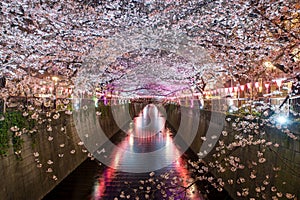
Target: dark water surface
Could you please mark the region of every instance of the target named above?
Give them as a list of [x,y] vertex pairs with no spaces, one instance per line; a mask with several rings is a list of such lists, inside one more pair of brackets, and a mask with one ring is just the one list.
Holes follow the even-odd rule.
[[[100,147],[101,150],[106,149],[103,152],[103,159],[107,159],[109,163],[109,167],[102,165],[95,161],[87,160],[83,163],[51,192],[43,199],[48,200],[61,200],[70,199],[83,200],[87,199],[98,200],[103,199],[107,200],[126,199],[169,199],[170,196],[174,199],[204,199],[196,184],[191,184],[193,181],[187,162],[187,153],[181,152],[180,147],[174,143],[172,130],[166,127],[164,114],[159,111],[156,106],[149,104],[143,110],[128,126],[124,132],[120,132],[113,137],[111,141],[116,144],[115,148]],[[136,153],[140,155],[144,156],[145,160],[135,157]],[[157,170],[150,171],[153,168],[157,168]]]

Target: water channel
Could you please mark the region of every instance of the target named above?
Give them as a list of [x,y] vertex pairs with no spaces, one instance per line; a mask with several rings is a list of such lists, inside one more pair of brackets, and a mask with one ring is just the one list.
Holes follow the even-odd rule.
[[[174,142],[174,132],[166,123],[165,115],[153,104],[149,104],[139,113],[127,127],[115,135],[111,140],[118,148],[108,149],[105,146],[100,148],[103,152],[104,156],[111,160],[110,165],[106,166],[96,161],[87,160],[81,165],[44,198],[44,200],[81,199],[85,199],[98,200],[103,199],[107,200],[126,199],[188,199],[194,200],[199,199],[214,199],[218,197],[209,197],[201,193],[201,185],[193,179],[194,176],[189,169],[188,159],[194,156],[189,150],[182,153],[181,147]],[[149,166],[143,166],[143,161],[137,161],[132,155],[135,153],[144,154],[146,159],[152,153],[162,149],[163,155],[159,154],[151,158],[153,167],[157,166],[157,170],[153,171],[148,171]],[[230,199],[223,191],[223,194],[219,194],[218,199]],[[135,168],[138,173],[127,172]],[[140,171],[145,168],[144,172]],[[162,168],[159,166],[166,166]]]

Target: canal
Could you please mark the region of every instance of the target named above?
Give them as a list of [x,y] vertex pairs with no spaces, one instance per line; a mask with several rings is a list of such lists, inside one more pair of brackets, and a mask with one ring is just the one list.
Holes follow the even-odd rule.
[[[193,200],[200,199],[231,199],[224,190],[220,193],[209,187],[210,193],[205,192],[209,184],[195,179],[196,175],[191,166],[189,160],[197,158],[191,150],[182,150],[181,146],[174,140],[175,133],[167,123],[165,113],[161,112],[155,105],[149,104],[124,128],[111,138],[112,139],[97,150],[102,154],[102,159],[93,160],[89,159],[84,162],[52,191],[47,195],[43,200],[87,199],[95,200],[106,199],[104,200],[129,199],[189,199]],[[105,161],[106,166],[100,161]]]

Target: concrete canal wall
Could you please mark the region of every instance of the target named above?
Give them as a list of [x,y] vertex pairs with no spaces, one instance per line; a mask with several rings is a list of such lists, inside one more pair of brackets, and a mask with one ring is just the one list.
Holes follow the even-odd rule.
[[[21,136],[24,141],[22,148],[21,159],[17,159],[11,147],[7,156],[0,158],[0,199],[7,200],[31,200],[40,199],[50,191],[62,180],[67,176],[89,156],[84,145],[80,144],[81,139],[75,119],[71,116],[61,113],[61,118],[51,122],[52,128],[51,132],[47,131],[46,124],[39,125],[38,132],[32,136],[25,134]],[[128,115],[123,111],[129,108],[124,105],[114,106],[114,112],[118,113],[113,117],[110,107],[103,107],[98,109],[103,112],[100,116],[96,117],[95,112],[88,112],[84,119],[84,127],[81,127],[85,134],[95,131],[95,123],[99,123],[105,134],[109,138],[119,131],[120,129],[114,120],[115,116],[123,125],[128,122]],[[133,113],[133,109],[131,108],[130,112]]]
[[[275,196],[280,199],[299,199],[300,191],[299,187],[300,183],[300,145],[298,124],[292,125],[293,134],[299,139],[293,139],[287,135],[287,133],[275,127],[263,126],[259,128],[262,134],[244,133],[232,131],[232,125],[235,121],[235,117],[231,117],[231,122],[227,121],[224,113],[204,111],[187,111],[191,109],[172,105],[167,107],[168,118],[167,119],[169,123],[177,132],[184,131],[185,135],[182,140],[189,142],[189,136],[194,133],[193,127],[198,126],[197,132],[189,147],[196,153],[201,152],[203,159],[207,164],[212,163],[218,163],[224,167],[226,171],[222,172],[215,166],[210,167],[210,172],[217,178],[221,178],[225,183],[225,188],[233,199],[248,199],[251,197],[257,199],[271,199]],[[223,155],[216,156],[220,151],[215,150],[220,140],[226,144],[232,144],[241,140],[235,137],[240,134],[244,138],[248,138],[253,136],[253,141],[264,142],[259,144],[253,143],[251,145],[239,146],[229,150]],[[225,161],[224,158],[231,158],[239,158],[237,163],[242,164],[242,169],[236,169],[231,165],[229,161]],[[188,124],[193,116],[201,113],[197,123],[192,125]],[[218,134],[220,130],[226,130],[227,136]],[[266,158],[266,161],[258,158]],[[232,184],[228,184],[232,180]]]

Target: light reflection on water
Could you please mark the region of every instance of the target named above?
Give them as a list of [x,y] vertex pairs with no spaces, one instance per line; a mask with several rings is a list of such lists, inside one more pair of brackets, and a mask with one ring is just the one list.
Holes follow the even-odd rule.
[[[145,188],[151,187],[150,191],[154,191],[153,196],[149,196],[149,199],[167,199],[173,193],[177,193],[174,199],[203,199],[199,193],[195,185],[191,186],[187,191],[182,188],[190,185],[191,179],[190,174],[187,168],[187,161],[181,156],[182,152],[180,150],[175,144],[172,138],[173,134],[165,125],[166,120],[154,105],[151,104],[146,106],[138,116],[134,118],[133,123],[128,126],[127,134],[121,142],[117,144],[118,148],[113,149],[110,154],[111,160],[110,167],[105,168],[97,181],[95,182],[93,195],[91,199],[95,200],[102,199],[111,199],[124,197],[128,199],[135,199],[135,196],[139,196],[139,199],[146,199],[145,196],[152,194],[151,192],[147,193]],[[154,176],[152,176],[148,173],[128,173],[118,169],[122,169],[138,167],[142,167],[143,162],[136,162],[135,158],[132,153],[144,153],[146,160],[148,155],[147,153],[154,152],[163,148],[163,153],[153,159],[151,164],[158,167],[163,165],[168,166],[156,171]],[[161,179],[165,184],[165,188],[169,188],[180,185],[183,187],[179,187],[172,192],[172,189],[165,189],[166,193],[164,197],[164,192],[156,186],[159,184]],[[163,180],[160,175],[167,173],[171,177]],[[170,160],[174,161],[169,166]],[[185,190],[189,195],[185,194]],[[140,181],[146,181],[143,183]]]

